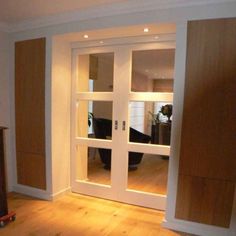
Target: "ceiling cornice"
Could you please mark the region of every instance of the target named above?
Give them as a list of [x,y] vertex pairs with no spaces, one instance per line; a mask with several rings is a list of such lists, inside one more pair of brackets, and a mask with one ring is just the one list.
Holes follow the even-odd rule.
[[153,10],[168,9],[172,8],[185,7],[210,4],[226,3],[235,2],[235,0],[164,0],[145,0],[147,1],[139,0],[134,0],[127,2],[117,3],[81,10],[59,14],[51,16],[44,17],[40,17],[26,20],[11,24],[1,23],[0,21],[0,30],[8,32],[15,32],[28,30],[33,29],[61,24],[66,23],[79,21],[93,19],[103,17],[119,15],[131,13],[144,12],[144,11]]

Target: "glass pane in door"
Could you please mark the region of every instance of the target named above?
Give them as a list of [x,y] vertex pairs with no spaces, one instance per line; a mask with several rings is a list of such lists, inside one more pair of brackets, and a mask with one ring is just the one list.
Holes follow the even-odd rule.
[[132,56],[132,74],[131,91],[134,92],[173,92],[174,65],[175,51],[174,49],[154,49],[156,50],[151,50],[133,51]]
[[78,146],[77,147],[77,168],[76,166],[77,174],[77,180],[95,183],[101,184],[110,185],[111,179],[111,173],[110,169],[112,160],[112,156],[111,158],[112,153],[110,149],[101,148],[89,147],[80,145]]
[[113,84],[114,62],[114,53],[99,53],[95,54],[91,54],[79,55],[78,58],[78,71],[77,88],[77,92],[112,92],[113,90]]
[[129,122],[130,126],[129,133],[129,141],[137,143],[144,143],[149,144],[147,143],[162,145],[170,145],[171,130],[172,112],[172,104],[164,102],[147,102],[133,101],[129,103]]
[[128,189],[151,193],[161,194],[166,195],[167,191],[167,185],[168,169],[169,159],[167,156],[163,156],[144,153],[135,152],[129,152],[129,158],[128,185]]
[[77,104],[77,137],[93,138],[104,139],[111,139],[112,137],[112,102],[108,101],[79,101]]

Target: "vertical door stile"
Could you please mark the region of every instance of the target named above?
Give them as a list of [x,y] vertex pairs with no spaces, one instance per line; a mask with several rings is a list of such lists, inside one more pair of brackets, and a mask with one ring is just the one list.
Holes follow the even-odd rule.
[[74,181],[76,178],[76,171],[75,167],[76,159],[76,129],[77,131],[76,119],[77,115],[76,114],[76,106],[77,102],[76,97],[76,92],[77,82],[78,72],[77,68],[78,62],[77,58],[77,53],[74,49],[73,53],[72,62],[72,69],[73,67],[72,73],[71,92],[71,116],[71,166],[75,168],[71,168],[71,178],[72,182],[71,183],[73,189]]
[[128,153],[127,149],[128,135],[129,130],[127,128],[124,130],[121,128],[124,120],[127,124],[128,114],[128,98],[130,85],[131,73],[131,53],[129,48],[126,49],[117,47],[115,51],[114,79],[114,99],[113,103],[115,108],[113,112],[114,116],[113,120],[118,120],[118,129],[114,131],[114,126],[113,129],[114,133],[113,140],[113,152],[112,175],[112,186],[115,190],[117,194],[118,200],[120,197],[119,195],[123,192],[127,185],[128,161]]

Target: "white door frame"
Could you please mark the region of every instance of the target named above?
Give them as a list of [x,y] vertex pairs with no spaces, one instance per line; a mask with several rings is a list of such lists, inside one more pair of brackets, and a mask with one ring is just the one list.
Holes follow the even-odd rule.
[[[72,95],[71,118],[71,181],[72,191],[127,203],[158,209],[164,210],[166,206],[166,195],[157,194],[144,192],[135,190],[127,189],[128,171],[128,152],[133,151],[146,153],[150,154],[169,155],[170,151],[170,146],[148,144],[134,143],[129,142],[128,137],[128,129],[122,130],[122,122],[126,121],[126,127],[129,127],[129,101],[152,101],[173,102],[173,93],[134,92],[131,92],[131,61],[132,51],[137,50],[160,49],[175,49],[175,40],[166,42],[161,42],[124,45],[75,49],[73,50],[72,67]],[[91,100],[100,101],[113,101],[113,124],[116,119],[118,122],[118,130],[114,130],[114,123],[112,129],[112,140],[101,140],[77,137],[75,132],[76,128],[76,104],[78,100],[87,101]],[[104,53],[107,52],[114,52],[114,92],[84,92],[76,93],[76,79],[78,75],[78,55],[97,53]],[[84,146],[107,148],[112,150],[111,181],[111,186],[84,181],[76,179],[76,149],[77,145],[86,145]],[[125,61],[130,63],[122,63]]]

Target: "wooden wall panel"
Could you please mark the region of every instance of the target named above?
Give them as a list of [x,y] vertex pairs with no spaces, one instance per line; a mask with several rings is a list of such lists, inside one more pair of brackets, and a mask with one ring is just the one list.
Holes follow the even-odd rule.
[[16,127],[16,146],[18,151],[26,151],[34,153],[44,153],[45,147],[45,39],[36,39],[25,41],[15,43],[15,105]]
[[219,226],[224,227],[229,227],[230,219],[231,219],[232,207],[234,196],[234,192],[235,184],[231,182],[218,180],[213,180],[204,178],[188,176],[180,175],[179,180],[177,199],[176,214],[177,218],[196,222]]
[[195,21],[188,24],[188,36],[186,74],[184,106],[180,158],[180,173],[195,176],[224,179],[232,181],[236,181],[236,141],[235,137],[236,131],[236,51],[236,19],[222,19],[218,20]]
[[39,38],[41,39],[36,39],[18,42],[15,43],[15,111],[16,133],[17,174],[18,178],[18,183],[42,189],[46,189],[45,160],[45,64],[46,42],[45,38]]
[[45,189],[46,187],[46,180],[45,175],[46,177],[45,161],[45,157],[44,155],[29,153],[21,152],[17,152],[17,171],[18,183],[20,184],[29,186],[41,189]]
[[176,218],[207,224],[215,225],[223,227],[229,227],[232,210],[236,178],[236,141],[235,137],[236,131],[236,46],[236,18],[232,19],[222,19],[193,21],[188,23],[186,72],[184,102],[180,153],[179,174],[176,207]]

